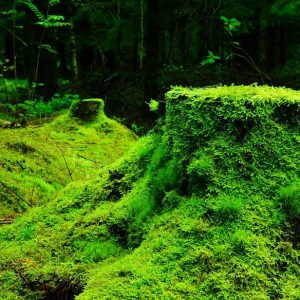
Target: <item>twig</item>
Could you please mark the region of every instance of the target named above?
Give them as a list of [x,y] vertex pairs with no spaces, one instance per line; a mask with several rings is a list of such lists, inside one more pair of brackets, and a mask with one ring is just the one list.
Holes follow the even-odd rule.
[[60,146],[56,144],[57,147],[61,153],[65,163],[67,169],[70,177],[72,181],[74,181],[72,177],[72,172],[71,172],[67,162],[64,154],[63,151]]
[[35,186],[33,186],[31,193],[30,204],[31,202],[31,208],[33,205],[32,206],[33,203],[33,198],[35,190]]
[[3,187],[16,196],[18,196],[16,197],[25,203],[30,207],[30,204],[17,192],[12,188],[3,182],[1,180],[0,183]]
[[2,25],[0,25],[1,29],[2,28],[12,35],[18,40],[26,47],[29,47],[27,43],[17,35],[9,29],[6,27]]

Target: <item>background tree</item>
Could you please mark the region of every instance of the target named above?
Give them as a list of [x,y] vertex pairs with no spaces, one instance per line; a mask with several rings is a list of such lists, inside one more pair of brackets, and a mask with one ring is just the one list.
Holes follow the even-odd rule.
[[183,85],[242,84],[256,82],[300,88],[299,69],[299,54],[300,38],[298,33],[300,25],[299,18],[299,0],[276,0],[260,1],[232,0],[192,0],[186,1],[172,0],[64,0],[17,0],[9,2],[1,3],[0,39],[1,47],[0,59],[2,63],[2,72],[6,79],[28,79],[29,95],[15,97],[17,101],[43,96],[45,100],[49,99],[57,92],[78,93],[83,96],[104,98],[108,103],[109,112],[126,118],[130,122],[137,122],[144,118],[145,102],[149,102],[151,98],[159,98],[172,85],[178,84]]

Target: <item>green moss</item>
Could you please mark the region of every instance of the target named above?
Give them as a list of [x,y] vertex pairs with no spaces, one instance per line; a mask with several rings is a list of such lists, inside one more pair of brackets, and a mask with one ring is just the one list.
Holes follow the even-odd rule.
[[0,217],[22,212],[30,207],[42,204],[55,196],[64,186],[73,181],[92,179],[99,171],[103,167],[112,163],[122,156],[134,143],[136,138],[134,134],[122,125],[104,116],[102,106],[101,121],[96,121],[90,124],[84,124],[72,118],[67,114],[58,117],[50,123],[41,126],[18,129],[0,129],[0,196],[1,200],[0,207]]
[[[252,187],[258,192],[264,189],[268,189],[267,193],[276,191],[281,185],[290,181],[292,172],[298,173],[297,159],[299,159],[295,150],[299,145],[297,129],[300,123],[299,109],[300,105],[300,93],[288,89],[267,87],[249,86],[231,86],[225,87],[198,89],[175,88],[167,94],[167,105],[168,112],[166,120],[166,130],[170,147],[173,154],[183,161],[188,160],[190,164],[189,170],[197,185],[197,180],[201,179],[209,183],[209,188],[218,192],[226,188],[237,190],[239,185],[245,185],[253,181]],[[193,159],[188,158],[192,155]]]
[[284,187],[281,188],[279,192],[279,199],[280,203],[285,211],[287,212],[288,216],[289,217],[293,219],[298,218],[300,215],[300,182],[298,179],[297,181],[291,182],[288,186]]
[[[253,86],[247,87],[231,87],[201,89],[175,88],[167,94],[167,112],[165,124],[158,133],[151,133],[140,139],[122,159],[102,169],[98,176],[89,182],[73,183],[65,188],[57,198],[42,206],[31,210],[16,220],[13,225],[0,227],[0,281],[3,286],[2,294],[11,297],[44,299],[54,294],[59,286],[63,292],[68,287],[79,300],[100,299],[297,299],[300,290],[299,277],[299,241],[295,235],[298,215],[290,215],[297,211],[298,181],[300,174],[299,132],[300,128],[299,117],[300,93],[286,89]],[[56,124],[61,123],[61,134],[67,137],[73,125],[58,119]],[[84,130],[96,127],[92,122],[87,124]]]

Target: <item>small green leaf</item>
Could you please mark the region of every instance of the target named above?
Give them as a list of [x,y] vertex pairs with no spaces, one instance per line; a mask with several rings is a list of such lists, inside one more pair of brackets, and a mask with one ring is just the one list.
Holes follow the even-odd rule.
[[155,100],[151,99],[149,104],[148,104],[151,111],[157,111],[159,108],[159,102]]

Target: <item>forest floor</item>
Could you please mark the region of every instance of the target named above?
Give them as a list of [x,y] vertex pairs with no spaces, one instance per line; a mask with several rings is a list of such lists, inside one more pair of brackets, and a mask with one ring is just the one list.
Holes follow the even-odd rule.
[[4,218],[22,212],[27,209],[44,203],[55,196],[65,186],[71,182],[81,180],[88,180],[95,177],[101,168],[110,164],[119,158],[134,144],[136,137],[132,132],[122,125],[112,120],[107,125],[93,124],[85,124],[70,117],[67,112],[51,121],[40,125],[11,129],[0,129],[0,197],[1,201],[0,208],[0,217]]
[[[133,146],[127,151],[123,148],[110,164],[102,163],[103,167],[94,171],[94,165],[82,159],[80,171],[90,176],[91,180],[71,182],[57,194],[16,218],[13,224],[0,226],[0,299],[74,299],[78,300],[159,299],[165,300],[186,299],[204,300],[225,299],[239,300],[300,299],[300,234],[300,152],[300,93],[289,89],[252,85],[193,89],[174,87],[166,96],[166,115],[151,132],[136,141],[131,132],[118,124],[114,143],[92,144],[89,149],[94,161],[98,157],[107,158],[99,148],[104,147],[108,154],[118,150],[120,129]],[[104,139],[111,134],[111,121],[98,123],[78,129],[68,115],[54,120],[49,138],[59,140],[64,156],[72,158],[73,149],[68,149],[69,141],[75,138],[80,146],[91,141],[91,137],[84,133],[91,129],[93,140],[100,127]],[[37,146],[38,140],[25,140],[27,154],[34,155],[30,148],[46,151],[47,145]],[[60,150],[54,147],[50,154],[61,160],[63,178],[69,173]],[[1,158],[5,159],[14,153],[20,153],[18,143],[17,150],[6,146]],[[21,132],[7,129],[6,133]]]

